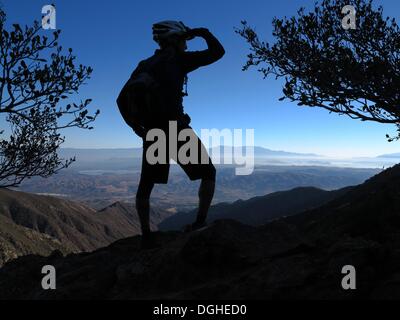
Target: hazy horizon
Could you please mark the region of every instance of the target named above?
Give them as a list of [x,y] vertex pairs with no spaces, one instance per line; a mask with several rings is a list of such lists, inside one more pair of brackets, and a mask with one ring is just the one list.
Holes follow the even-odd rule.
[[[311,155],[316,157],[325,158],[350,159],[359,159],[366,158],[368,159],[381,157],[389,155],[390,156],[398,154],[400,159],[400,150],[394,152],[366,155],[357,155],[349,156],[345,157],[345,156],[334,155],[320,154],[313,152],[304,152],[295,150],[277,149],[273,149],[269,147],[260,145],[255,145],[254,148],[260,148],[271,151],[276,152],[280,152],[297,154],[302,155]],[[127,150],[138,149],[142,148],[141,144],[136,146],[118,147],[83,147],[63,146],[59,149],[66,150],[64,149],[79,150]],[[211,147],[214,148],[235,147],[239,147],[241,146],[222,145]]]

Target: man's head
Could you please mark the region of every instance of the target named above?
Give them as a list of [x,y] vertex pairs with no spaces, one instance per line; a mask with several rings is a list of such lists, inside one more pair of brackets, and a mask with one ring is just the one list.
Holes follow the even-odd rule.
[[190,29],[184,25],[181,21],[174,21],[169,20],[153,24],[153,38],[159,45],[161,49],[165,49],[169,47],[174,47],[177,51],[182,52],[187,49],[186,40],[188,40],[192,37],[188,37],[187,33]]
[[186,39],[179,37],[172,36],[172,37],[163,40],[159,42],[158,42],[160,47],[162,50],[168,48],[168,47],[172,47],[178,51],[179,52],[184,52],[187,48]]

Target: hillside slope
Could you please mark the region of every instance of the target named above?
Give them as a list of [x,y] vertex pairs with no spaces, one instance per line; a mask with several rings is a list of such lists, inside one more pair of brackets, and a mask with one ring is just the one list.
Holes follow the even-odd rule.
[[[30,253],[38,253],[43,254],[50,253],[52,249],[59,249],[64,252],[73,251],[71,252],[90,251],[108,245],[116,240],[141,233],[136,211],[133,205],[118,202],[98,211],[80,203],[49,196],[38,195],[4,189],[0,189],[0,200],[1,234],[4,238],[0,247],[0,256],[14,257]],[[170,214],[156,209],[152,213],[152,225],[154,230],[161,220]],[[60,244],[54,245],[55,239]],[[31,234],[32,242],[27,236]],[[39,248],[41,243],[44,248]]]
[[23,227],[17,225],[7,217],[0,215],[0,267],[5,263],[20,256],[34,253],[37,254],[46,256],[51,254],[55,250],[59,250],[64,253],[68,253],[73,250],[66,245],[64,245],[59,241],[45,234],[42,234],[33,230]]
[[[214,221],[220,219],[233,219],[243,223],[255,226],[264,224],[272,220],[283,217],[297,214],[303,211],[318,207],[342,195],[351,189],[351,187],[341,189],[333,191],[326,191],[312,187],[301,187],[290,190],[277,192],[247,200],[240,200],[230,204],[226,203],[217,204],[211,207],[209,213],[209,221]],[[180,212],[165,219],[158,226],[160,230],[180,230],[187,224],[195,220],[197,212],[194,210],[189,212]]]
[[[277,220],[260,227],[247,226],[231,220],[218,220],[202,231],[186,234],[177,232],[157,233],[158,248],[146,251],[139,249],[140,237],[127,238],[92,253],[74,254],[65,257],[54,255],[48,258],[37,256],[26,256],[6,264],[0,271],[0,298],[49,299],[75,298],[80,299],[94,298],[105,299],[228,299],[232,298],[247,299],[400,299],[400,293],[400,209],[400,166],[395,166],[319,208],[286,218]],[[45,264],[53,264],[59,274],[56,291],[44,291],[38,288],[41,277],[40,268]],[[343,290],[341,286],[342,275],[341,270],[344,265],[353,265],[357,272],[357,290]]]

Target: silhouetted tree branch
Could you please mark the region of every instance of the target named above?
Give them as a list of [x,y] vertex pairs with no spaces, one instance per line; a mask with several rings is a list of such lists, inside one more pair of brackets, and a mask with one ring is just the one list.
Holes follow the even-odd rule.
[[[18,186],[25,178],[36,176],[47,177],[68,166],[74,159],[63,160],[58,157],[57,150],[64,141],[58,130],[73,127],[92,129],[90,123],[94,121],[99,113],[98,109],[93,115],[89,115],[87,107],[91,101],[90,99],[76,103],[60,106],[62,100],[69,98],[73,94],[78,93],[79,88],[90,76],[92,68],[81,65],[75,65],[75,57],[70,48],[65,56],[62,52],[62,47],[58,45],[60,30],[53,32],[51,39],[45,36],[40,36],[41,24],[35,21],[31,27],[27,26],[22,27],[18,24],[13,24],[12,30],[6,31],[5,26],[6,15],[0,7],[0,115],[3,114],[6,121],[9,125],[9,133],[5,129],[0,130],[0,187]],[[6,134],[11,134],[8,139],[1,137]]]
[[[249,42],[251,52],[243,71],[255,65],[265,78],[270,75],[285,79],[283,91],[284,96],[280,100],[288,99],[297,102],[301,106],[318,107],[356,119],[396,125],[398,129],[398,137],[386,137],[391,141],[400,138],[400,36],[399,27],[394,19],[384,18],[382,6],[374,10],[371,0],[325,0],[315,4],[313,11],[306,13],[304,8],[298,9],[298,16],[273,20],[275,43],[271,44],[261,41],[255,30],[248,25],[246,21],[242,21],[242,26],[235,31]],[[350,4],[356,8],[356,30],[342,28],[342,8]]]

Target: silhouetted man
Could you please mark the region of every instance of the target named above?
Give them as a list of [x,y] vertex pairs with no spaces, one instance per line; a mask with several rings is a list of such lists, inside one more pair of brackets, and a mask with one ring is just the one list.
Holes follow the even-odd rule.
[[[163,21],[153,25],[153,38],[161,48],[156,50],[153,56],[141,62],[130,78],[141,72],[141,68],[152,71],[152,76],[157,84],[157,93],[161,98],[162,107],[144,117],[143,125],[139,125],[134,128],[135,132],[143,138],[143,157],[141,177],[136,196],[136,207],[140,220],[144,247],[152,245],[152,239],[149,220],[150,202],[150,196],[155,183],[167,183],[169,172],[169,157],[167,163],[150,164],[146,156],[147,150],[154,141],[146,141],[146,133],[155,128],[161,129],[166,133],[167,149],[169,148],[170,138],[168,131],[170,121],[175,121],[177,126],[177,133],[184,129],[189,129],[197,140],[199,148],[197,163],[184,164],[178,157],[174,159],[181,167],[192,181],[201,179],[199,191],[199,207],[196,221],[185,227],[186,231],[196,230],[206,225],[207,214],[214,194],[216,171],[203,145],[190,126],[190,117],[183,111],[183,96],[187,95],[186,89],[187,79],[187,74],[202,66],[211,64],[222,58],[225,53],[224,48],[216,38],[205,28],[188,29],[182,22],[174,21]],[[202,37],[206,41],[208,48],[202,51],[187,52],[186,41],[195,37]],[[201,154],[205,150],[208,163],[201,162]],[[178,148],[186,142],[174,141]]]

